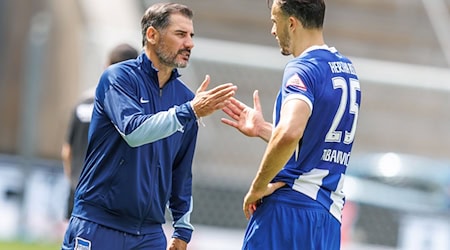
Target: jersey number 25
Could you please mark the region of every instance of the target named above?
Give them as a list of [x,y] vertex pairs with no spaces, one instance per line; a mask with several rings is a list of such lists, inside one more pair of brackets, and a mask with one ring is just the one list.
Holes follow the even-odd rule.
[[[335,142],[339,143],[342,142],[346,144],[351,144],[354,140],[357,122],[358,117],[359,105],[357,101],[357,91],[360,91],[360,84],[358,79],[349,78],[349,85],[344,78],[340,77],[336,77],[332,78],[332,82],[334,89],[341,89],[342,93],[339,106],[335,115],[331,126],[325,137],[325,142]],[[351,131],[338,131],[337,128],[340,123],[346,111],[354,115]],[[350,95],[349,107],[347,107],[348,99]],[[344,138],[342,139],[343,132],[344,132]]]

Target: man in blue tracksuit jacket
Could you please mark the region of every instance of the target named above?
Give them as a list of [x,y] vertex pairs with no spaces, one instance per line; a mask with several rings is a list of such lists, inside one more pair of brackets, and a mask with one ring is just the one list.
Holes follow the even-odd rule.
[[[209,83],[209,75],[205,80],[195,94],[184,85],[176,68],[186,67],[188,62],[193,43],[192,11],[183,4],[154,4],[147,10],[142,19],[142,26],[144,51],[137,58],[110,66],[102,75],[96,90],[94,109],[89,132],[89,143],[85,161],[75,195],[75,204],[63,244],[62,249],[162,249],[186,249],[193,230],[190,220],[192,209],[192,164],[198,129],[197,120],[223,107],[228,99],[234,95],[236,88],[232,83],[220,85],[210,90],[206,90]],[[161,225],[166,221],[164,216],[166,205],[168,205],[173,219],[174,232],[168,247]]]

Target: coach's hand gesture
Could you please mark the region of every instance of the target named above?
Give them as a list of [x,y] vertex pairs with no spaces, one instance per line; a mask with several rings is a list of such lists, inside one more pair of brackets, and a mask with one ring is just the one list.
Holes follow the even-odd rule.
[[215,111],[221,109],[225,107],[230,98],[233,97],[238,87],[231,83],[222,84],[210,90],[206,90],[210,82],[210,76],[206,75],[205,79],[201,85],[198,89],[194,98],[191,102],[192,107],[198,118],[206,116],[211,114]]

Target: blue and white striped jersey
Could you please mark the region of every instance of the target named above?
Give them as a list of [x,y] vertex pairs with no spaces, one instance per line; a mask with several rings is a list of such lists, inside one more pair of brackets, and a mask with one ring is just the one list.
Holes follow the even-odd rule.
[[351,61],[342,55],[334,48],[324,45],[310,47],[298,57],[290,61],[286,66],[283,77],[283,82],[275,104],[273,117],[275,126],[279,123],[282,104],[291,99],[300,99],[305,101],[310,107],[312,111],[303,135],[295,152],[283,169],[276,176],[273,181],[284,181],[293,189],[310,197],[326,207],[334,217],[341,221],[341,213],[344,202],[344,195],[342,191],[345,172],[350,157],[355,134],[361,97],[360,84]]

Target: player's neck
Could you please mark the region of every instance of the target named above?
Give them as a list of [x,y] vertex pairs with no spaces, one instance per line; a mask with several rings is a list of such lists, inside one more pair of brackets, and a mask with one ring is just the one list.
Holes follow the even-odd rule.
[[325,44],[322,30],[318,30],[314,29],[315,30],[302,30],[301,32],[297,33],[293,40],[294,45],[293,54],[294,57],[297,57],[302,54],[305,50],[313,46],[320,46]]

